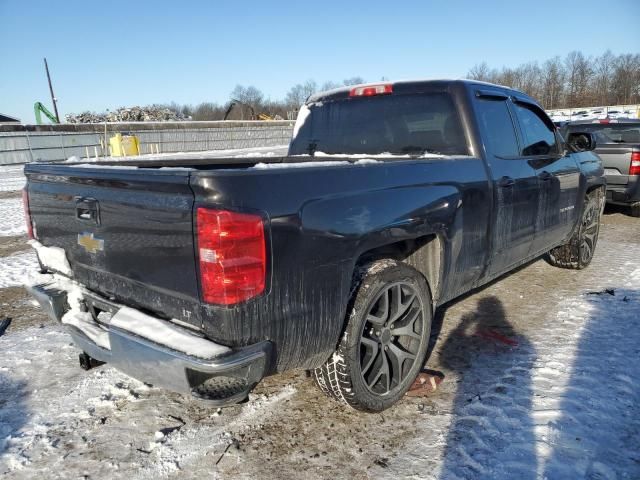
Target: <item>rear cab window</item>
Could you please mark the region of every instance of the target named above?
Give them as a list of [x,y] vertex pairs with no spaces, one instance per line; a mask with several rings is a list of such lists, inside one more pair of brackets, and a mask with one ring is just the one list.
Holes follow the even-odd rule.
[[576,131],[592,133],[596,136],[596,144],[640,144],[640,122],[636,123],[598,123],[574,125],[567,126],[566,133],[576,132]]
[[322,153],[329,154],[386,154],[411,155],[416,154],[469,155],[467,143],[457,110],[450,95],[446,93],[418,93],[414,94],[396,94],[325,101],[307,104],[308,114],[291,142],[289,154],[294,155]]

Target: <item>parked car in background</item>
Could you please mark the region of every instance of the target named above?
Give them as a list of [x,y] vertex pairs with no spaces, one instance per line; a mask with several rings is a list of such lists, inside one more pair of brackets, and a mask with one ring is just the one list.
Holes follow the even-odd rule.
[[581,121],[571,122],[563,126],[561,130],[565,137],[574,132],[589,132],[595,134],[596,144],[595,151],[602,159],[607,185],[606,199],[608,203],[629,206],[633,216],[640,217],[640,120],[619,118],[621,119],[607,119],[596,121]]
[[570,119],[571,121],[582,120],[588,117],[589,115],[589,111],[585,110],[580,110],[582,111],[575,111],[570,114]]
[[564,111],[556,111],[549,114],[551,119],[554,123],[555,124],[568,122],[571,119],[569,113]]

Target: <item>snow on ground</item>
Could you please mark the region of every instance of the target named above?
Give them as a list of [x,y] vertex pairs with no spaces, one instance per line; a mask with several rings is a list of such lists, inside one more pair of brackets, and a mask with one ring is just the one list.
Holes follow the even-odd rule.
[[[593,479],[640,478],[640,366],[635,360],[640,352],[640,276],[640,245],[628,244],[626,253],[617,248],[611,253],[622,258],[609,258],[608,268],[600,256],[582,282],[592,286],[569,295],[566,288],[550,289],[540,309],[551,306],[538,327],[525,336],[514,331],[507,321],[500,298],[479,298],[476,316],[465,316],[440,349],[443,367],[460,368],[454,346],[457,337],[467,337],[471,343],[496,331],[509,334],[518,344],[495,347],[495,358],[489,363],[479,362],[475,350],[462,355],[469,364],[459,382],[445,435],[439,436],[435,445],[423,441],[432,434],[435,425],[425,422],[419,435],[406,446],[406,450],[391,461],[381,478],[400,478],[410,471],[415,473],[409,478],[537,479]],[[483,317],[488,317],[492,330],[482,330],[477,326]],[[417,473],[433,468],[435,464],[439,473],[426,475]],[[446,406],[434,397],[434,402],[444,410]],[[601,249],[613,246],[602,241]],[[606,275],[596,275],[605,269]]]
[[21,235],[26,233],[26,225],[21,197],[16,197],[12,198],[0,198],[0,236],[12,236]]
[[[85,473],[94,478],[126,478],[133,473],[135,478],[155,478],[164,477],[198,460],[204,450],[219,449],[221,453],[230,441],[229,429],[241,429],[250,421],[267,418],[269,411],[297,390],[289,385],[272,396],[258,395],[229,423],[216,409],[203,407],[199,403],[149,387],[111,368],[101,368],[88,375],[77,367],[77,351],[59,325],[42,328],[31,328],[1,339],[3,353],[0,362],[0,473],[19,478],[32,478],[56,472],[55,477],[74,478]],[[205,418],[180,432],[186,417],[184,409],[195,409]],[[100,454],[87,456],[86,449],[99,445]],[[134,473],[127,466],[122,472],[122,465],[134,461]],[[90,432],[101,429],[98,437]],[[164,415],[158,416],[158,410],[163,410]]]
[[[446,377],[437,392],[425,398],[408,398],[382,414],[364,414],[346,409],[322,396],[303,372],[289,372],[266,379],[257,388],[248,403],[220,410],[191,398],[144,385],[105,365],[87,372],[78,369],[77,351],[60,325],[50,322],[41,313],[37,322],[22,325],[16,320],[0,338],[0,475],[7,479],[60,478],[301,478],[521,479],[640,479],[640,273],[639,220],[615,213],[606,215],[593,265],[582,271],[560,270],[540,260],[444,308],[434,322],[434,348],[426,367],[443,372]],[[32,250],[0,257],[0,321],[10,301],[38,314],[38,310],[16,295],[15,287],[38,268]]]
[[25,183],[25,178],[23,172],[24,165],[13,165],[1,166],[0,164],[0,192],[16,191],[22,189]]
[[[14,254],[9,256],[0,257],[0,289],[15,286],[20,286],[26,283],[32,283],[38,280],[44,279],[46,276],[38,274],[39,266],[36,255],[34,251],[28,250],[29,251]],[[2,318],[0,313],[0,320]]]
[[189,478],[215,475],[224,478],[299,478],[301,470],[308,479],[345,477],[463,479],[595,478],[604,479],[640,478],[640,366],[634,360],[640,351],[640,244],[626,241],[638,227],[636,219],[623,218],[623,224],[605,225],[595,260],[585,271],[558,270],[540,261],[446,308],[435,348],[427,366],[446,373],[442,389],[426,399],[408,399],[380,416],[352,412],[322,397],[303,375],[293,372],[266,379],[248,403],[220,411],[185,397],[146,386],[106,366],[85,373],[77,368],[77,352],[58,325],[31,328],[0,337],[0,399],[0,437],[5,439],[0,448],[0,471],[10,478],[32,478],[53,471],[70,478],[86,474],[98,478]]

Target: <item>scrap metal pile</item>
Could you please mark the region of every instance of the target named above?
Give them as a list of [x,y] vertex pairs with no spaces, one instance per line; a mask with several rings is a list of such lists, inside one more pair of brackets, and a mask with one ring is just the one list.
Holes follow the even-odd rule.
[[149,106],[143,107],[135,106],[133,107],[122,107],[112,112],[100,113],[85,112],[77,114],[69,114],[65,116],[67,123],[92,123],[115,122],[141,122],[164,121],[180,121],[189,119],[182,114],[161,106]]

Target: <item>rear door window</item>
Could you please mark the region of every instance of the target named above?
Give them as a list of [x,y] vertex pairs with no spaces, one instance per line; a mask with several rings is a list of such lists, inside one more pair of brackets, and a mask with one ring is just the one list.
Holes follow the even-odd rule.
[[523,139],[521,153],[522,156],[528,156],[547,155],[557,153],[558,149],[556,143],[555,128],[550,120],[544,119],[534,106],[521,103],[515,103],[515,109],[521,128]]
[[479,99],[477,105],[477,109],[480,121],[484,131],[484,137],[491,152],[496,156],[504,158],[516,157],[519,156],[519,149],[514,125],[505,99],[496,99],[488,97]]

